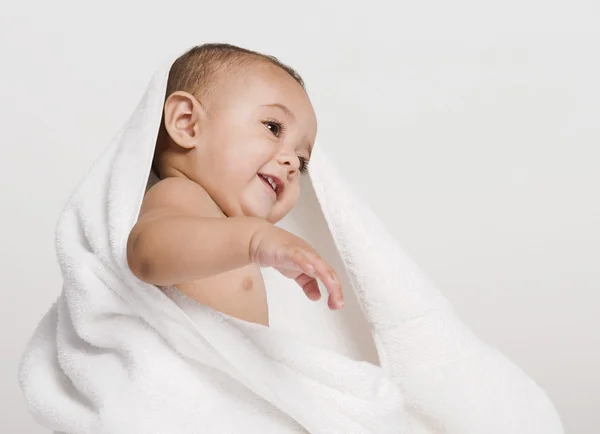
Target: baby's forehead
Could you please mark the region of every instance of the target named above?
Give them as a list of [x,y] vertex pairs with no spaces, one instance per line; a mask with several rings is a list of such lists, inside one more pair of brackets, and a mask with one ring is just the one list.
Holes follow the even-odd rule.
[[223,103],[242,102],[253,102],[258,106],[278,107],[283,110],[298,116],[308,111],[310,115],[314,115],[312,104],[303,86],[284,70],[274,65],[270,65],[263,62],[249,68],[233,71],[225,76],[221,76],[220,89],[219,95],[223,97]]

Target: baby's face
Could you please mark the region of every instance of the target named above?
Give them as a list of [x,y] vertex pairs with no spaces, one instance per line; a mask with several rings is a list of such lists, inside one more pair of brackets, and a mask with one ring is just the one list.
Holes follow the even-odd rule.
[[200,144],[197,148],[196,178],[227,216],[250,216],[263,218],[273,223],[282,219],[295,205],[299,196],[299,179],[310,157],[317,130],[317,122],[313,107],[305,91],[288,73],[273,65],[259,64],[239,78],[235,79],[216,95],[201,132]]

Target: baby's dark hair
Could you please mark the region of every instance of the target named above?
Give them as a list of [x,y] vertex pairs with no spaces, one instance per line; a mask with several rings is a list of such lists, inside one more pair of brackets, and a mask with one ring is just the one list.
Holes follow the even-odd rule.
[[213,91],[218,88],[220,82],[217,78],[244,71],[244,69],[259,61],[271,63],[285,71],[292,77],[305,89],[305,84],[300,75],[292,68],[284,64],[275,57],[224,43],[209,43],[193,47],[176,59],[170,69],[165,98],[177,91],[183,91],[188,92],[202,99],[209,98]]

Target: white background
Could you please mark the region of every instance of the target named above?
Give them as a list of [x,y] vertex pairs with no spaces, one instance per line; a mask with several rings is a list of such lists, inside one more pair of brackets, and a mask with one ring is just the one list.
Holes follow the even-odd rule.
[[61,277],[55,261],[53,239],[55,221],[70,192],[134,108],[155,68],[161,61],[196,44],[212,41],[230,42],[275,55],[299,70],[305,79],[320,120],[319,146],[326,146],[344,174],[411,255],[454,303],[460,315],[481,337],[507,354],[544,388],[560,410],[568,433],[593,434],[600,432],[600,83],[600,3],[596,1],[408,2],[352,2],[168,1],[159,7],[144,1],[69,2],[36,0],[4,4],[0,10],[0,163],[2,204],[0,257],[3,285],[0,302],[2,345],[0,396],[0,432],[42,434],[26,413],[16,378],[18,359],[32,330],[60,290]]

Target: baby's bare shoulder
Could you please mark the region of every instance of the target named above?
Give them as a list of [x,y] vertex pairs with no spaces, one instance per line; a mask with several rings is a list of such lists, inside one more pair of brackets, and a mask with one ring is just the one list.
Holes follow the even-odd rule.
[[223,215],[210,196],[202,186],[188,179],[176,177],[170,177],[160,181],[148,190],[145,194],[140,212],[140,218],[147,215],[158,216],[159,213],[162,216],[169,214],[177,214],[192,215],[204,217],[222,217]]

